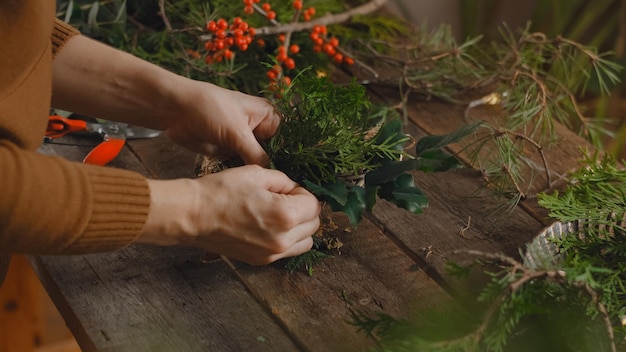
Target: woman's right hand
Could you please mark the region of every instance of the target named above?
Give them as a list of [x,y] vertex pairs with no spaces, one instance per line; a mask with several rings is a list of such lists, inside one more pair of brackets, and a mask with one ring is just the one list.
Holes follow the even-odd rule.
[[280,171],[265,169],[254,164],[222,171],[196,179],[158,180],[148,180],[151,191],[151,204],[149,217],[136,242],[160,245],[190,245],[254,265],[267,264],[282,258],[302,254],[312,247],[312,236],[318,228],[321,205],[315,197]]

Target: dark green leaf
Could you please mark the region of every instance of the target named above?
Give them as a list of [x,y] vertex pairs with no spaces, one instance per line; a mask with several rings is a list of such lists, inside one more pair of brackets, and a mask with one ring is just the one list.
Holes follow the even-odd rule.
[[421,156],[417,158],[414,164],[415,169],[425,172],[439,172],[457,168],[462,165],[455,156],[452,155],[443,150],[439,149],[440,150],[431,150],[423,152]]
[[348,217],[352,226],[357,226],[361,219],[362,219],[362,215],[366,208],[366,192],[364,188],[358,186],[354,186],[349,189],[347,204],[341,205],[337,203],[331,205],[331,210],[344,212]]
[[420,214],[423,213],[423,209],[428,206],[428,199],[425,193],[421,190],[415,187],[404,187],[400,188],[397,188],[392,192],[393,198],[389,200],[398,206],[403,208],[416,214]]
[[380,167],[368,173],[365,178],[365,183],[368,187],[373,186],[384,184],[390,182],[394,180],[399,176],[403,174],[408,171],[415,169],[417,165],[415,159],[408,159],[410,160],[399,161],[395,161],[384,164]]
[[372,210],[376,202],[378,189],[379,189],[379,186],[374,186],[370,187],[368,186],[364,189],[366,189],[366,197],[365,195],[366,203],[366,207],[368,211]]
[[459,142],[460,140],[474,132],[483,122],[478,122],[476,123],[463,126],[457,130],[449,134],[440,136],[436,135],[426,136],[419,140],[416,146],[416,155],[421,156],[423,152],[439,149],[444,147],[450,144]]
[[403,174],[396,178],[394,181],[386,183],[379,188],[378,195],[383,199],[390,201],[398,206],[417,214],[422,213],[424,208],[428,206],[428,198],[420,189],[415,186],[412,175],[408,174]]
[[393,149],[401,152],[403,149],[403,143],[407,138],[402,129],[403,125],[402,121],[398,117],[385,122],[376,136],[376,144],[381,144],[386,143],[390,145],[393,145]]
[[320,185],[307,180],[304,180],[305,187],[312,193],[322,200],[326,200],[331,199],[339,205],[345,205],[348,200],[348,193],[349,193],[346,183],[341,181],[329,184]]

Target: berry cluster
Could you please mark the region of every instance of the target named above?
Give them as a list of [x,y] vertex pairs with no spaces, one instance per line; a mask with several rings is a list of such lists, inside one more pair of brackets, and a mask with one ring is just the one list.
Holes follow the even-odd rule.
[[339,40],[335,37],[329,37],[327,34],[327,27],[322,25],[315,25],[312,30],[309,36],[314,43],[313,50],[316,52],[322,52],[326,54],[331,58],[338,64],[344,63],[348,65],[354,64],[354,59],[350,57],[345,56],[337,50],[339,44]]
[[[242,52],[247,50],[249,45],[255,40],[255,29],[239,17],[235,17],[231,23],[222,18],[215,21],[211,21],[206,24],[206,29],[211,35],[211,39],[205,42],[206,55],[205,60],[206,64],[234,59],[234,47]],[[296,62],[292,56],[300,53],[300,46],[296,44],[289,44],[289,40],[285,34],[279,34],[278,38],[279,44],[275,52],[277,64],[266,73],[272,87],[278,83],[289,84],[289,77],[285,76],[284,70],[292,70],[296,68]],[[329,35],[325,25],[314,25],[309,36],[313,43],[313,51],[320,53],[326,53],[335,63],[350,65],[354,63],[353,59],[338,51],[339,40],[335,37]],[[257,12],[270,21],[275,21],[277,16],[269,2],[257,5],[262,0],[243,0],[244,6],[244,13],[250,15]],[[304,9],[303,0],[293,0],[292,6],[296,13],[300,15],[302,20],[306,22],[310,21],[316,15],[316,9],[312,7]],[[265,46],[265,41],[261,37],[255,41],[261,47]]]
[[216,21],[211,21],[206,24],[206,30],[213,34],[212,39],[204,43],[208,54],[205,58],[206,63],[220,62],[224,59],[230,60],[234,57],[233,47],[237,48],[241,51],[246,51],[252,42],[255,35],[255,29],[249,26],[249,24],[239,17],[235,17],[230,25],[225,19],[220,19]]

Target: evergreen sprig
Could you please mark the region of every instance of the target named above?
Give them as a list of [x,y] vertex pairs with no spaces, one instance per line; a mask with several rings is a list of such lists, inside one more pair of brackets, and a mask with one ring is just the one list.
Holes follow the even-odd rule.
[[[584,159],[585,166],[571,175],[569,186],[562,192],[540,195],[539,200],[557,220],[565,224],[572,223],[562,237],[546,237],[528,246],[529,255],[537,255],[538,245],[545,246],[556,255],[552,263],[524,262],[500,254],[471,251],[463,251],[479,258],[471,267],[479,263],[497,264],[497,270],[485,270],[490,279],[477,297],[477,306],[468,309],[484,313],[477,320],[467,316],[467,308],[459,309],[437,325],[447,336],[435,336],[423,332],[420,321],[412,321],[409,330],[405,327],[388,333],[377,350],[388,351],[526,351],[534,350],[567,351],[615,351],[624,349],[626,310],[626,266],[623,259],[626,254],[625,202],[626,188],[626,173],[613,156],[586,153]],[[453,264],[454,272],[463,274],[467,272],[462,265]]]
[[372,105],[365,93],[365,88],[354,81],[347,85],[334,84],[327,78],[303,73],[297,76],[292,85],[278,87],[274,102],[278,110],[283,116],[283,121],[267,146],[267,150],[272,167],[281,170],[331,206],[332,210],[344,212],[353,225],[357,225],[365,211],[373,208],[378,197],[388,200],[397,205],[415,213],[421,213],[428,203],[427,197],[415,184],[410,170],[419,170],[425,172],[443,171],[460,166],[458,159],[443,150],[448,144],[455,143],[476,130],[480,124],[467,125],[448,135],[440,136],[428,136],[417,142],[415,159],[403,150],[409,139],[402,131],[403,123],[393,110]]

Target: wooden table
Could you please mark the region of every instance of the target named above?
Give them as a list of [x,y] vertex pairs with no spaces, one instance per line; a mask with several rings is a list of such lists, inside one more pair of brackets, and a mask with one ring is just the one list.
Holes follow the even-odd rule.
[[[419,314],[423,310],[471,295],[469,287],[449,277],[444,267],[449,259],[461,263],[475,259],[467,254],[454,254],[455,249],[472,249],[518,256],[518,250],[547,224],[545,215],[532,200],[524,202],[509,212],[493,212],[503,202],[486,189],[480,172],[470,169],[432,174],[414,173],[415,182],[429,197],[430,205],[424,214],[414,215],[382,200],[356,229],[350,229],[343,216],[334,216],[339,228],[334,235],[345,245],[316,267],[311,277],[304,270],[288,273],[284,260],[264,267],[254,267],[227,260],[204,261],[206,252],[191,248],[158,248],[134,245],[113,253],[76,256],[47,256],[31,258],[32,265],[84,351],[358,351],[374,345],[375,341],[349,323],[357,311],[368,314],[385,313],[398,318]],[[174,145],[161,136],[153,139],[130,141],[116,160],[109,166],[134,170],[150,177],[165,179],[194,176],[194,154]],[[446,134],[463,124],[464,107],[435,101],[414,101],[409,106],[409,120],[405,130],[416,138],[429,134]],[[562,128],[562,141],[546,152],[553,172],[562,175],[575,168],[580,157],[578,147],[586,143],[580,138]],[[74,160],[81,160],[91,147],[44,144],[40,149],[42,153],[59,155]],[[498,114],[492,106],[475,110],[484,114]],[[394,101],[372,91],[372,99]]]

